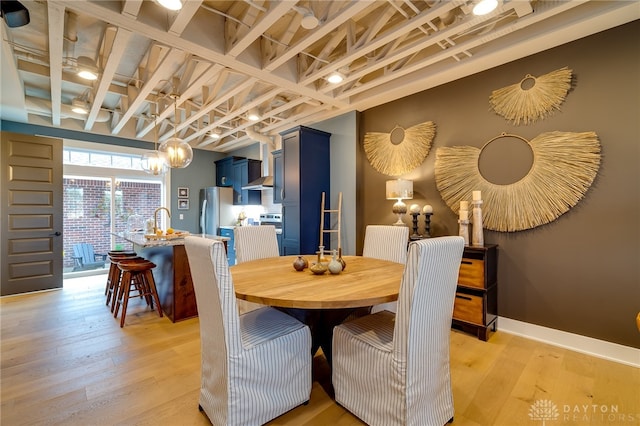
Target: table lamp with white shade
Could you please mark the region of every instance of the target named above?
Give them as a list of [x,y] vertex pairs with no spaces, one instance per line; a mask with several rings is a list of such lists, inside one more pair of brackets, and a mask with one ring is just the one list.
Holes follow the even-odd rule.
[[393,213],[398,214],[398,221],[393,224],[395,225],[402,226],[406,226],[401,217],[407,212],[407,205],[401,200],[406,199],[413,199],[413,181],[402,179],[397,179],[386,181],[386,199],[394,199],[398,201],[393,206]]

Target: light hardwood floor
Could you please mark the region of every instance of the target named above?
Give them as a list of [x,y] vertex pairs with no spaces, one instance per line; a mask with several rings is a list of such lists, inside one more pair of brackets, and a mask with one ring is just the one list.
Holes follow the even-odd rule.
[[[104,276],[66,279],[64,290],[2,298],[0,302],[1,318],[1,425],[209,425],[208,420],[198,409],[200,355],[198,319],[191,319],[174,324],[133,301],[123,330],[104,304]],[[486,343],[462,332],[451,331],[451,362],[455,407],[454,425],[544,425],[562,426],[589,425],[640,425],[640,370],[635,368],[573,352],[497,331]],[[299,407],[269,423],[273,425],[362,425],[360,421],[334,402],[330,396],[328,368],[322,355],[314,358],[314,381],[310,404]],[[558,418],[550,408],[537,418],[530,418],[531,406],[546,401],[557,410]]]

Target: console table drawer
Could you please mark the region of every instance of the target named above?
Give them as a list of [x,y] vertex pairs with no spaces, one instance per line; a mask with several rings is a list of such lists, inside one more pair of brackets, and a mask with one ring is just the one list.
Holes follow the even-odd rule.
[[457,292],[455,297],[453,317],[455,319],[481,325],[483,324],[483,314],[484,310],[483,297],[465,293]]
[[483,260],[468,258],[463,257],[459,271],[458,284],[478,288],[485,288],[485,265]]

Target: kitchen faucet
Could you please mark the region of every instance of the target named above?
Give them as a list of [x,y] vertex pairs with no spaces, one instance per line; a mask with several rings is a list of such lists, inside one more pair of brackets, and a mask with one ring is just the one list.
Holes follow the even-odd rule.
[[162,210],[166,210],[167,213],[169,218],[171,217],[171,214],[168,208],[164,207],[159,207],[154,210],[154,233],[156,233],[158,229],[157,222],[157,216],[159,211]]

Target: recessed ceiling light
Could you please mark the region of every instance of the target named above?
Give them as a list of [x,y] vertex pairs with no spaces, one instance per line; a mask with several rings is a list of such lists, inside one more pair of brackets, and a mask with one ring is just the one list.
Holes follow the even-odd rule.
[[330,83],[332,84],[336,84],[340,83],[344,80],[345,76],[341,73],[337,71],[334,72],[327,76],[326,80]]
[[174,11],[180,10],[181,9],[183,5],[181,0],[157,0],[159,4],[167,9]]
[[87,103],[77,98],[76,98],[72,100],[72,103],[71,110],[76,113],[84,115],[88,114],[88,108]]
[[250,121],[259,121],[261,118],[260,114],[258,110],[254,108],[249,111],[247,117]]
[[309,12],[304,15],[301,21],[301,26],[306,29],[311,30],[309,29],[314,29],[319,25],[319,21],[317,17],[312,13],[314,12]]
[[497,8],[498,4],[498,0],[480,0],[473,8],[473,14],[479,16],[485,15],[491,12]]
[[79,56],[76,61],[77,61],[77,75],[82,78],[88,80],[96,80],[98,77],[97,67],[92,59],[88,57],[84,56]]

